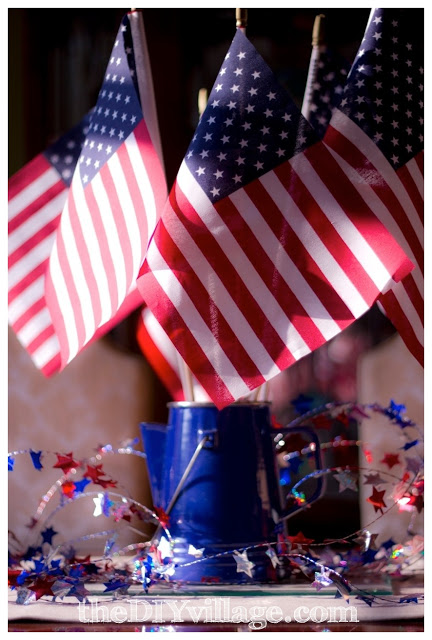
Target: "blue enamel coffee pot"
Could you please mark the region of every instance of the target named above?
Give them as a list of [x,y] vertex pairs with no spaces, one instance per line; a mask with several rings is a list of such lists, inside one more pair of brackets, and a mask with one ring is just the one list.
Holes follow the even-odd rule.
[[[244,572],[237,572],[232,554],[224,553],[267,542],[277,542],[277,532],[285,532],[285,519],[301,507],[293,506],[289,512],[283,511],[281,491],[273,438],[276,433],[303,433],[311,443],[316,470],[321,468],[319,441],[315,433],[306,427],[287,428],[276,431],[271,423],[270,404],[265,402],[237,402],[219,411],[212,403],[174,402],[168,404],[169,411],[168,424],[140,423],[154,505],[169,513],[169,530],[174,542],[174,561],[177,565],[173,579],[194,583],[213,583],[272,582],[277,579],[276,571],[265,552],[266,546],[247,552],[248,559],[254,564],[252,581]],[[189,554],[190,546],[203,550],[206,557],[222,553],[219,557],[191,564],[195,559]],[[305,500],[309,503],[317,499],[322,491],[322,480],[318,478],[316,491]]]

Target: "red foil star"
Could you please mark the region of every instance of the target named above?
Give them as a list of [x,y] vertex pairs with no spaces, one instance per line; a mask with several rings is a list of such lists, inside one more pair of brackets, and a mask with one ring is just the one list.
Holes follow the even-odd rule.
[[377,491],[376,487],[374,485],[372,494],[369,498],[365,499],[374,506],[374,509],[376,513],[379,509],[383,515],[383,507],[386,507],[386,504],[384,502],[383,497],[385,493],[385,490],[381,491]]
[[409,496],[409,501],[407,504],[411,506],[416,508],[419,514],[423,510],[424,504],[424,500],[423,495],[415,495],[415,494]]
[[389,453],[384,455],[384,457],[380,462],[387,465],[390,469],[394,466],[398,464],[400,464],[399,455],[397,454],[391,454]]
[[370,464],[373,462],[373,457],[371,451],[367,449],[364,449],[363,451],[367,462]]
[[71,471],[71,470],[80,466],[80,463],[74,460],[72,452],[65,455],[56,454],[58,459],[57,463],[52,468],[58,468],[62,469],[62,470],[65,475]]
[[32,529],[35,527],[38,522],[38,519],[37,519],[33,516],[28,524],[25,525],[27,528]]
[[55,596],[51,588],[52,584],[58,579],[53,576],[44,578],[37,578],[35,582],[29,586],[29,589],[34,592],[37,600],[39,600],[42,596],[46,595],[50,595]]
[[8,586],[17,586],[17,580],[18,576],[20,576],[22,572],[22,569],[15,570],[9,569],[8,570]]
[[99,478],[93,482],[96,484],[98,484],[104,488],[111,487],[116,487],[117,485],[117,481],[115,481],[109,478]]
[[154,507],[154,510],[159,520],[161,525],[164,527],[168,527],[169,525],[169,517],[161,507]]
[[99,477],[103,476],[105,473],[102,468],[102,464],[99,465],[93,466],[91,466],[87,465],[87,469],[83,476],[89,478],[93,483],[97,483]]
[[277,420],[276,418],[272,413],[271,418],[271,427],[277,430],[282,430],[282,426]]
[[289,540],[292,546],[292,550],[293,550],[298,547],[298,548],[302,548],[306,549],[315,541],[312,539],[307,539],[302,532],[300,532],[295,536],[288,536],[288,540]]
[[68,498],[73,498],[74,494],[76,488],[74,483],[70,481],[66,482],[62,485],[62,491],[64,495]]
[[311,421],[315,428],[328,429],[330,429],[332,425],[332,422],[327,415],[317,415],[311,419]]
[[336,420],[337,420],[345,426],[349,426],[349,416],[343,411],[336,416]]

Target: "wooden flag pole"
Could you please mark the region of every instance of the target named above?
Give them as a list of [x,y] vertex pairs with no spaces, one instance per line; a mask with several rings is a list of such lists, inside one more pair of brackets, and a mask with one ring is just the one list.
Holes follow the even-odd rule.
[[[135,8],[131,8],[130,12],[132,13],[131,27],[134,39],[134,49],[136,60],[137,77],[142,109],[146,116],[146,120],[149,127],[149,133],[162,161],[162,147],[157,124],[156,106],[154,98],[154,92],[152,84],[152,78],[151,71],[149,67],[149,58],[146,43],[142,13]],[[178,359],[179,373],[185,400],[193,403],[194,397],[193,381],[191,372],[181,356],[177,354]]]
[[[178,353],[178,359],[180,375],[184,396],[186,401],[194,401],[194,390],[192,372],[181,356]],[[200,118],[205,109],[207,104],[207,90],[204,88],[200,88],[198,95],[198,109],[199,116]]]
[[163,155],[158,123],[157,112],[152,75],[142,13],[142,12],[132,7],[130,21],[134,50],[137,80],[142,111],[144,115],[151,139],[163,166]]
[[243,31],[243,33],[245,33],[247,25],[248,15],[248,10],[243,8],[236,8],[236,27]]
[[202,88],[199,90],[198,97],[198,109],[199,117],[200,119],[207,105],[208,97],[208,92],[206,88]]
[[190,402],[194,402],[194,390],[193,383],[192,374],[190,369],[177,351],[177,355],[179,370],[179,375],[181,382],[185,401]]
[[307,80],[301,112],[306,119],[309,119],[311,107],[311,101],[314,89],[314,84],[317,77],[319,58],[320,54],[325,47],[325,36],[324,32],[325,22],[325,15],[320,14],[315,17],[312,36],[312,49]]
[[[180,376],[184,395],[186,401],[194,401],[194,390],[192,372],[185,362],[182,357],[178,353],[178,360]],[[198,113],[200,118],[206,107],[208,98],[207,89],[201,88],[198,94]]]

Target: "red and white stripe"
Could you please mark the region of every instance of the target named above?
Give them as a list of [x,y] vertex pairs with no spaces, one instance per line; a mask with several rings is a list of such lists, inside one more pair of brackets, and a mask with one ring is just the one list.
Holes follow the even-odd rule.
[[49,256],[52,248],[61,213],[67,197],[68,188],[44,156],[40,154],[9,179],[9,197],[8,210],[9,218],[8,241],[8,319],[20,342],[30,355],[37,367],[48,377],[60,368],[59,345],[45,301],[44,291],[45,277]]
[[[334,336],[366,311],[388,285],[395,274],[406,275],[412,266],[391,235],[373,214],[365,215],[366,206],[328,150],[320,143],[213,205],[183,162],[176,183],[151,243],[137,284],[146,302],[214,403],[220,408],[243,396]],[[362,215],[356,214],[361,204]]]
[[[159,378],[175,401],[185,401],[184,389],[187,387],[182,379],[185,368],[185,363],[169,338],[149,308],[144,307],[138,319],[137,334],[137,341],[145,357]],[[192,377],[193,395],[195,401],[210,401],[209,397],[195,377]]]
[[[360,128],[342,113],[337,111],[332,120],[324,140],[341,169],[352,181],[356,189],[386,228],[390,231],[415,266],[414,270],[400,282],[391,281],[387,289],[379,298],[379,303],[400,334],[409,349],[419,362],[423,365],[424,353],[424,221],[423,165],[424,157],[423,151],[404,166],[395,171],[376,145]],[[367,183],[359,177],[360,172],[369,176]]]
[[114,317],[128,294],[136,288],[136,278],[147,249],[148,241],[156,224],[166,193],[165,178],[157,155],[151,142],[145,123],[143,119],[88,185],[83,188],[79,174],[80,164],[76,169],[50,258],[46,281],[46,297],[60,345],[62,361],[62,368],[74,358],[100,327]]
[[[36,367],[47,377],[59,371],[61,367],[60,346],[45,299],[45,279],[49,258],[54,242],[61,215],[68,193],[68,188],[60,178],[58,174],[42,154],[32,160],[9,180],[9,196],[8,211],[9,217],[8,254],[8,321],[22,345],[27,351]],[[142,298],[135,286],[122,304],[115,316],[95,333],[92,340],[96,340],[117,324],[142,302]]]

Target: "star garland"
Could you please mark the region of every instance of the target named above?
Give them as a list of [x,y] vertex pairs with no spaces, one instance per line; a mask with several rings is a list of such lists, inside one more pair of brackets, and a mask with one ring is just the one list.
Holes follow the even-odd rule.
[[[372,494],[366,499],[379,514],[373,522],[344,538],[318,543],[299,532],[296,536],[278,536],[278,540],[210,555],[190,544],[188,550],[191,560],[180,565],[174,562],[174,544],[169,531],[169,516],[160,508],[150,509],[132,498],[115,491],[119,483],[105,474],[100,460],[106,454],[128,454],[146,458],[146,454],[135,449],[136,439],[116,448],[109,444],[98,447],[96,455],[82,460],[74,460],[73,452],[55,453],[57,460],[53,466],[64,473],[43,497],[36,513],[27,526],[34,532],[47,504],[57,492],[61,491],[60,504],[48,517],[36,543],[19,552],[9,554],[9,586],[17,591],[17,603],[25,604],[47,597],[54,601],[72,596],[84,602],[89,594],[84,584],[94,582],[105,584],[105,593],[124,598],[132,586],[137,586],[147,593],[153,584],[160,582],[176,584],[176,569],[224,556],[232,556],[234,573],[244,573],[253,581],[254,564],[248,557],[249,551],[263,547],[274,569],[286,558],[293,572],[310,578],[310,585],[318,591],[330,587],[336,587],[336,597],[360,599],[370,606],[380,601],[396,605],[424,602],[423,595],[385,597],[368,593],[348,580],[347,576],[358,568],[387,573],[396,578],[423,556],[423,537],[416,536],[400,545],[389,539],[376,550],[374,545],[377,535],[369,531],[370,526],[398,504],[400,509],[420,513],[423,507],[423,458],[417,454],[405,458],[406,466],[402,479],[390,470],[401,464],[400,453],[388,452],[380,462],[388,466],[389,472],[368,467],[333,467],[313,472],[301,478],[287,494],[301,504],[305,504],[305,497],[299,489],[309,478],[332,474],[339,485],[339,491],[358,491],[359,471],[366,471],[363,484],[372,486]],[[163,529],[163,534],[157,542],[149,541],[127,545],[120,549],[116,547],[117,530],[106,530],[57,545],[52,540],[59,534],[50,523],[69,504],[82,499],[93,499],[95,506],[94,517],[113,517],[116,523],[128,523],[134,515]],[[405,453],[423,442],[421,434],[414,422],[404,416],[405,407],[392,401],[384,408],[377,404],[331,403],[317,409],[309,409],[309,398],[303,397],[296,404],[298,410],[307,410],[288,425],[292,427],[310,423],[314,428],[328,429],[334,422],[346,427],[350,420],[367,419],[370,411],[382,414],[392,423],[400,427],[406,442],[400,450]],[[104,553],[100,559],[78,558],[72,544],[99,537],[105,539]],[[8,471],[15,471],[16,456],[27,454],[36,470],[43,471],[46,457],[53,452],[27,450],[8,453]],[[321,445],[321,449],[352,446],[362,447],[367,462],[372,463],[372,454],[361,441],[338,438]],[[283,458],[298,471],[302,457],[313,453],[312,444],[297,451],[288,453]],[[395,488],[391,496],[379,487],[396,479]],[[349,540],[352,546],[346,551],[333,552],[332,545],[346,545]],[[418,429],[419,437],[414,440],[409,438],[407,427]],[[136,555],[124,566],[118,566],[119,559],[128,557],[132,551]],[[275,447],[281,449],[282,436],[275,435]],[[97,491],[86,491],[90,483],[102,488]],[[389,507],[385,501],[390,497],[394,500]],[[13,543],[20,543],[12,533]],[[78,472],[83,476],[76,480]]]

